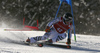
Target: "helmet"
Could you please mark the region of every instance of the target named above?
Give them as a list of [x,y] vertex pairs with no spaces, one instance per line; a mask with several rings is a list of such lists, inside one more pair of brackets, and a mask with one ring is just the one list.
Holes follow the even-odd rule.
[[72,14],[71,13],[67,13],[63,15],[63,19],[64,21],[71,22],[72,20]]

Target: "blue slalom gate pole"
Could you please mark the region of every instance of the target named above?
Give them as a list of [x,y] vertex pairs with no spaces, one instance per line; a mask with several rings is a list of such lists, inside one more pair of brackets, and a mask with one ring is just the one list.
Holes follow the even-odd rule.
[[72,16],[73,20],[72,18],[73,23],[74,33],[74,39],[76,42],[76,38],[75,27],[74,21],[73,10],[72,5],[72,1],[70,0],[71,2],[70,6],[71,4],[71,10]]
[[[72,18],[73,18],[72,20],[73,24],[74,35],[74,39],[76,42],[76,37],[75,28],[74,19],[73,14],[72,2],[71,0],[60,0],[60,4],[57,11],[55,18],[57,18],[58,13],[61,5],[63,1],[70,5],[71,7]],[[68,30],[68,34],[69,32],[71,30]]]
[[61,5],[62,3],[62,1],[61,1],[56,14],[55,18],[57,18],[58,13]]

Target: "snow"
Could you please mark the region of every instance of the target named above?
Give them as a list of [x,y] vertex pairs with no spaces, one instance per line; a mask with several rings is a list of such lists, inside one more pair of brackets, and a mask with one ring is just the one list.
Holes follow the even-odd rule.
[[[37,47],[25,45],[20,44],[23,43],[20,41],[26,40],[28,36],[29,37],[41,36],[46,32],[42,31],[2,31],[5,29],[0,29],[0,53],[100,53],[100,36],[96,36],[88,35],[77,34],[77,42],[74,41],[74,37],[72,35],[72,45],[71,43],[72,48],[70,49],[61,48],[55,47],[46,46],[42,47]],[[59,42],[66,42],[66,39],[63,40]],[[66,43],[62,43],[60,44],[64,44]]]

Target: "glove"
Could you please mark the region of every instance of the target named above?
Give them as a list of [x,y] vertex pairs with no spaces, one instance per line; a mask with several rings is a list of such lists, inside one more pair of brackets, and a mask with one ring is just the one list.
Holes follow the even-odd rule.
[[45,30],[45,32],[50,32],[50,27],[48,25]]

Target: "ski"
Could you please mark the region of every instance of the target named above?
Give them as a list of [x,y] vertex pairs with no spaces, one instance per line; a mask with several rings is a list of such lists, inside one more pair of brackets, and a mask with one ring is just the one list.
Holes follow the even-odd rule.
[[71,49],[71,46],[70,45],[66,45],[56,44],[48,44],[46,45],[57,47],[62,48]]
[[44,45],[51,46],[61,48],[71,49],[71,46],[70,45],[66,45],[58,44],[54,44],[42,43],[38,44],[40,43],[36,44],[40,47],[46,46]]
[[41,41],[37,43],[43,46],[42,47],[46,45],[51,46],[62,48],[65,48],[70,49],[71,48],[70,44],[63,45],[61,44],[53,43],[49,43],[46,41]]
[[72,47],[70,45],[66,45],[58,44],[50,43],[46,43],[46,41],[41,41],[34,43],[29,43],[25,41],[23,41],[25,45],[28,45],[38,47],[42,47],[46,45],[47,46],[51,46],[55,47],[62,48],[70,49]]
[[33,46],[39,47],[43,47],[43,43],[38,42],[34,43],[29,43],[25,41],[21,41],[26,45]]

